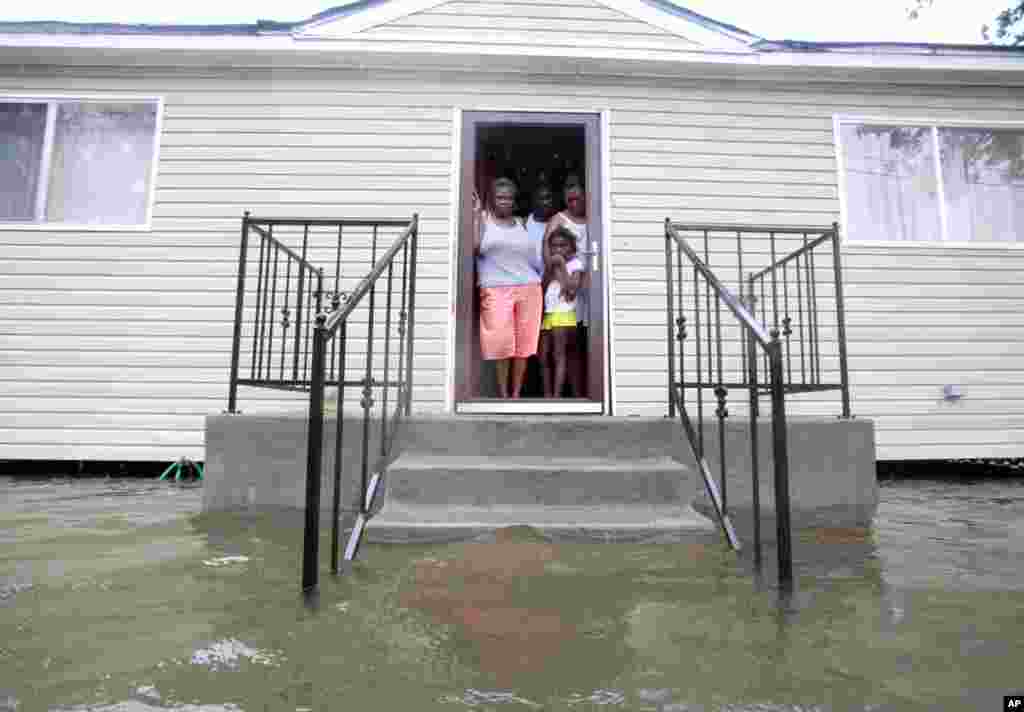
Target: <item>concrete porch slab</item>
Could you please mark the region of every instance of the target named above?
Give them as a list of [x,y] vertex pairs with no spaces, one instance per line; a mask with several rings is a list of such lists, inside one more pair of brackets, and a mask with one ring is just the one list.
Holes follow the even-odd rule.
[[[874,423],[870,420],[827,418],[789,418],[788,422],[789,488],[792,525],[797,528],[821,526],[857,527],[868,526],[874,516],[879,500],[875,455]],[[736,422],[725,427],[726,502],[734,524],[741,535],[753,530],[753,484],[749,424]],[[767,418],[760,418],[758,430],[758,472],[762,534],[774,538],[775,497],[772,428]],[[717,422],[705,422],[706,458],[718,481],[721,460]],[[711,516],[712,508],[704,488],[700,486],[693,501],[696,510]]]
[[[384,507],[367,528],[370,539],[420,525],[424,532],[442,533],[445,521],[454,532],[525,524],[552,531],[639,531],[652,522],[661,530],[711,524],[694,511],[710,514],[702,482],[679,423],[662,417],[416,415],[405,421],[386,468]],[[202,503],[205,511],[262,507],[303,508],[305,487],[306,427],[305,413],[274,416],[222,415],[207,417],[207,464]],[[870,522],[878,503],[873,422],[862,420],[790,419],[788,425],[791,506],[795,528],[824,523],[833,526],[862,526]],[[748,421],[735,419],[725,423],[728,507],[742,535],[753,517]],[[345,437],[341,452],[341,499],[343,511],[352,515],[357,509],[362,457],[362,419],[346,413],[343,417]],[[770,422],[762,417],[758,430],[763,531],[767,536],[774,513]],[[325,423],[321,511],[329,512],[333,496],[333,438],[338,419],[332,416]],[[717,480],[719,474],[717,421],[704,421],[707,460]],[[371,467],[379,463],[379,421],[370,427]]]

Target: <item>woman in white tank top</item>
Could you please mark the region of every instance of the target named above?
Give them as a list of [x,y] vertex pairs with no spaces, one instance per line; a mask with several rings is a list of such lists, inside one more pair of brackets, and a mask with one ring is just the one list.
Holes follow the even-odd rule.
[[[567,182],[564,192],[566,210],[558,213],[548,222],[543,244],[545,266],[549,266],[551,257],[549,243],[550,236],[558,227],[564,227],[574,234],[577,240],[577,254],[583,263],[585,271],[589,277],[590,267],[585,190],[578,182]],[[576,344],[570,344],[569,357],[569,379],[576,398],[585,397],[586,372],[586,355],[588,351],[589,300],[587,290],[581,289],[577,292],[576,309],[578,326]]]
[[523,222],[514,216],[516,184],[508,178],[499,178],[493,182],[491,210],[484,210],[478,197],[474,194],[474,243],[480,304],[480,346],[483,359],[495,362],[499,398],[518,398],[524,381],[528,359],[536,354],[543,309],[541,277],[533,266],[535,249]]

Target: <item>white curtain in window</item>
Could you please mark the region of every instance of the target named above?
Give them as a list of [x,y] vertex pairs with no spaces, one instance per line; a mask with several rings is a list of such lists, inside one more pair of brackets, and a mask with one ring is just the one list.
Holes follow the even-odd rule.
[[156,119],[156,107],[149,104],[131,104],[61,103],[57,115],[46,214],[48,221],[71,223],[132,225],[145,223]]
[[941,156],[948,225],[948,239],[955,241],[1024,241],[1024,131],[939,128]]
[[848,226],[848,236],[854,240],[941,240],[942,236],[932,132],[929,127],[890,126],[871,126],[847,124],[840,127],[844,155]]
[[35,206],[44,141],[47,108],[45,104],[15,103],[0,103],[0,219],[23,222],[33,221],[35,217]]

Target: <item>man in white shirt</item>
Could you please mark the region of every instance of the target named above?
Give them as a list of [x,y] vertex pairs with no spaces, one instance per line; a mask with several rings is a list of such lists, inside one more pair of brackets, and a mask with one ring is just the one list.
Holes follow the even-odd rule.
[[544,270],[543,253],[543,240],[548,222],[555,212],[553,191],[545,182],[539,182],[533,193],[533,209],[526,221],[526,225],[531,241],[535,248],[535,254],[531,261],[531,266],[536,270],[539,277],[543,277]]
[[[544,274],[543,249],[543,241],[548,222],[555,212],[553,192],[545,179],[541,177],[534,188],[532,197],[533,207],[526,221],[526,226],[534,251],[531,256],[530,265],[537,275],[542,278]],[[545,365],[540,357],[531,359],[530,374],[527,379],[528,395],[532,397],[541,397],[545,394],[543,385],[551,375],[545,371]]]

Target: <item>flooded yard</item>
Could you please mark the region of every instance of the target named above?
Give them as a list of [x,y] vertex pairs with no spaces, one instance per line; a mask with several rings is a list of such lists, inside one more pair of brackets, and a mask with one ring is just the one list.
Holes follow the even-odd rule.
[[692,535],[655,544],[596,544],[549,542],[530,529],[510,528],[476,541],[428,546],[364,545],[361,560],[347,577],[323,575],[317,604],[308,607],[298,594],[302,525],[295,513],[201,515],[198,487],[136,479],[46,480],[0,479],[0,710],[206,711],[246,710],[652,710],[998,710],[1004,695],[1024,690],[1024,479],[964,484],[934,481],[886,482],[873,529],[815,529],[794,534],[796,589],[792,597],[779,596],[770,567],[762,580],[753,574],[748,551],[738,558],[715,536]]

